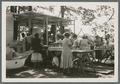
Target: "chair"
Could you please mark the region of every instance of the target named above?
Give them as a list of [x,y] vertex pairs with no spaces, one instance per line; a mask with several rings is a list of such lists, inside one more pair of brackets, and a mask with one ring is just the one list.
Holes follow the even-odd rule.
[[[84,75],[84,67],[92,67],[93,68],[93,72],[95,72],[95,68],[93,64],[93,60],[91,60],[89,55],[91,54],[88,53],[84,53],[77,55],[73,61],[73,66],[77,66],[76,67],[78,70],[77,69],[78,73],[80,68],[80,70]],[[93,56],[92,55],[92,57],[93,57]]]
[[104,58],[104,63],[106,63],[106,61],[113,57],[114,57],[114,51],[113,53],[114,49],[114,45],[108,45],[106,48],[104,55],[103,53],[102,61]]
[[105,64],[107,60],[110,60],[108,59],[113,57],[112,52],[112,50],[106,50],[105,54],[103,55],[102,60],[105,59],[104,62]]

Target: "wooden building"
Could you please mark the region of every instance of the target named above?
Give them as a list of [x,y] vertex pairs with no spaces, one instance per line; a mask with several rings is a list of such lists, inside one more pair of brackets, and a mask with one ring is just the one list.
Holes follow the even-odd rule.
[[45,33],[45,40],[47,46],[48,44],[49,39],[48,35],[48,31],[50,31],[52,29],[53,32],[57,32],[57,28],[60,28],[61,22],[63,26],[64,25],[67,25],[68,21],[68,20],[58,17],[47,15],[43,14],[30,11],[22,13],[19,14],[13,13],[7,13],[6,22],[6,28],[7,32],[6,35],[7,43],[11,43],[13,41],[19,40],[20,34],[20,33],[24,32],[23,31],[31,34],[40,33]]

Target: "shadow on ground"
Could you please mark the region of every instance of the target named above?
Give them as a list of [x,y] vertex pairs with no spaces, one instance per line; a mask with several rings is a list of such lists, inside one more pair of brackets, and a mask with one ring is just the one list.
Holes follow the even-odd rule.
[[7,72],[6,75],[7,78],[112,78],[114,75],[114,65],[103,64],[95,63],[94,65],[95,69],[95,73],[93,70],[93,68],[84,68],[84,73],[79,71],[79,72],[74,71],[74,72],[68,75],[64,75],[63,73],[53,71],[52,69],[46,69],[48,68],[44,69],[33,69],[30,67],[25,67],[17,69],[9,70],[5,71]]

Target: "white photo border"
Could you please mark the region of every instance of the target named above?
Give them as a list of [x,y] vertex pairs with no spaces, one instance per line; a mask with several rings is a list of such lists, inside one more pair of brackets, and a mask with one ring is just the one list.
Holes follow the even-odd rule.
[[[33,2],[35,3],[31,2],[26,2],[28,3],[24,2],[2,2],[2,82],[69,82],[67,81],[72,82],[118,82],[118,2],[106,2],[108,3],[104,2],[71,2],[73,3],[69,2]],[[28,5],[30,6],[43,4],[47,5],[48,4],[57,5],[55,4],[62,5],[67,5],[65,4],[69,5],[67,4],[72,5],[79,5],[79,3],[81,3],[86,4],[84,3],[91,4],[91,3],[98,4],[107,4],[105,5],[109,4],[110,6],[110,4],[114,6],[115,7],[116,15],[115,14],[116,18],[116,22],[115,27],[116,27],[115,32],[115,69],[114,67],[115,71],[114,78],[6,78],[6,66],[5,68],[6,64],[6,7],[12,5],[23,5],[27,6]]]

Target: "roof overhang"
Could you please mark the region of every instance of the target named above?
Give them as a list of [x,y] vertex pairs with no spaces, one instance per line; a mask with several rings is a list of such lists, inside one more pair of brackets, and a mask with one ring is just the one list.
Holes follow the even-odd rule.
[[47,19],[49,23],[61,23],[59,22],[67,23],[68,20],[67,19],[59,18],[61,17],[52,16],[40,13],[32,12],[31,11],[27,12],[18,14],[13,14],[13,15],[16,19],[18,21],[22,21],[23,22],[25,20],[30,19],[36,21],[45,21]]

